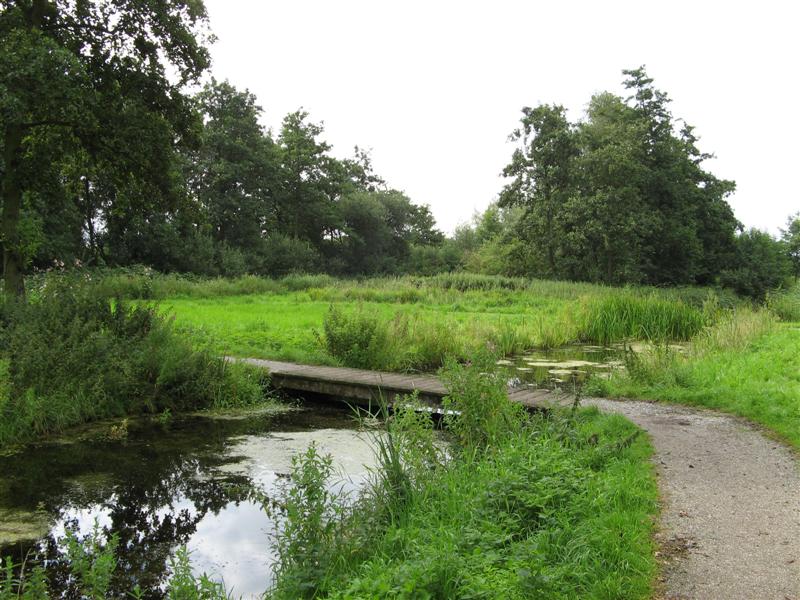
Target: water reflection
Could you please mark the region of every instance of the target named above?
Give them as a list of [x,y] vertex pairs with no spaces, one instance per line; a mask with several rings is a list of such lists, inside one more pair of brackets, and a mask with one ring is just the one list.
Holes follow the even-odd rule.
[[[236,420],[219,420],[195,417],[175,421],[167,428],[145,421],[131,423],[127,440],[92,439],[32,445],[22,454],[0,458],[0,509],[5,514],[45,513],[49,518],[46,536],[1,547],[0,552],[19,558],[30,550],[48,562],[48,575],[54,588],[63,591],[65,598],[80,597],[70,584],[63,562],[63,550],[57,542],[68,525],[87,535],[96,520],[106,536],[117,533],[120,542],[116,555],[118,566],[112,585],[114,595],[122,597],[137,583],[145,592],[145,598],[161,598],[169,559],[179,545],[188,545],[195,569],[223,580],[235,596],[256,597],[270,584],[270,564],[276,559],[270,546],[276,524],[249,498],[247,490],[255,484],[274,497],[286,482],[292,456],[304,450],[314,440],[324,452],[332,454],[341,471],[338,487],[353,491],[363,480],[372,455],[367,439],[355,430],[349,411],[327,405],[306,405],[305,409],[284,415]],[[4,529],[12,529],[12,522],[0,524],[0,540]]]

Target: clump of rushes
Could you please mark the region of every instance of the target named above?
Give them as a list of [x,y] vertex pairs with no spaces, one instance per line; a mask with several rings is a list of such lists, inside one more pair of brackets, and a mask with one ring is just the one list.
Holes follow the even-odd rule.
[[600,343],[605,344],[626,339],[635,339],[656,341],[687,340],[694,336],[707,324],[704,312],[679,300],[665,300],[654,295],[644,296],[627,293],[614,293],[603,297],[586,299],[578,313],[577,338],[581,341]]

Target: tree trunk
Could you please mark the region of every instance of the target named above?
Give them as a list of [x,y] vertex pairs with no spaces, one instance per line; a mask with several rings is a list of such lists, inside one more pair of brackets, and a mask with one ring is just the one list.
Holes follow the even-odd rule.
[[4,160],[5,170],[3,177],[1,190],[2,208],[0,231],[3,243],[3,279],[5,292],[20,297],[24,296],[25,291],[23,273],[24,264],[19,233],[19,226],[22,198],[22,189],[19,179],[19,167],[18,163],[22,140],[22,127],[15,125],[7,125],[4,134]]

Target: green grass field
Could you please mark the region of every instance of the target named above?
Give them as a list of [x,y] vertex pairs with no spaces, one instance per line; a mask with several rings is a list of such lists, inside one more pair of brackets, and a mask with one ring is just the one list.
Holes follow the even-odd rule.
[[[640,357],[629,373],[589,387],[593,392],[611,396],[643,398],[706,406],[745,417],[764,426],[794,445],[800,447],[800,325],[777,321],[773,315],[733,302],[730,297],[707,290],[659,290],[644,288],[618,289],[591,285],[466,276],[459,277],[380,279],[357,282],[315,278],[271,283],[267,292],[251,281],[246,282],[256,293],[227,296],[201,284],[181,288],[181,295],[161,300],[162,309],[175,314],[177,326],[195,340],[219,353],[323,364],[341,364],[393,370],[436,370],[448,355],[465,360],[490,343],[500,354],[511,354],[537,347],[556,346],[575,341],[605,343],[626,339],[689,340],[689,353],[664,352],[661,345],[653,355]],[[344,315],[343,344],[361,345],[361,353],[337,353],[326,340],[326,317],[333,305]],[[773,310],[785,319],[796,315],[798,290],[773,299],[783,310]],[[360,339],[357,332],[377,328],[369,339]],[[227,291],[241,289],[229,282]]]
[[[552,347],[575,341],[606,343],[626,339],[686,340],[702,328],[707,319],[702,307],[705,298],[713,297],[715,306],[721,300],[709,290],[618,289],[585,284],[480,278],[452,279],[440,278],[409,278],[369,280],[362,282],[311,279],[305,290],[278,284],[251,294],[219,295],[220,283],[185,287],[167,286],[179,295],[160,299],[162,310],[175,315],[177,327],[217,353],[323,364],[348,364],[348,359],[336,353],[326,342],[325,321],[332,306],[354,321],[353,328],[376,321],[390,347],[376,349],[383,359],[369,366],[392,370],[436,370],[448,355],[465,360],[488,343],[506,356],[536,347]],[[260,287],[248,281],[249,290]],[[160,289],[155,295],[161,297],[166,289]]]

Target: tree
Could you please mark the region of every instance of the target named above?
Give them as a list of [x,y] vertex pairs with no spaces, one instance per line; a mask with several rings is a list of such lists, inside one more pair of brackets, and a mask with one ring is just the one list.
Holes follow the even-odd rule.
[[[117,0],[113,3],[72,2],[67,0],[0,0],[0,65],[0,122],[3,162],[1,171],[3,267],[5,291],[24,294],[23,272],[29,258],[22,235],[21,218],[26,197],[37,194],[37,174],[48,149],[58,146],[66,157],[84,153],[89,195],[95,190],[91,177],[103,174],[111,214],[123,212],[125,202],[135,208],[160,199],[173,183],[173,162],[162,158],[191,134],[195,121],[191,105],[181,91],[184,84],[196,80],[210,62],[203,41],[206,13],[202,0]],[[62,177],[53,187],[67,187]]]
[[736,240],[736,255],[733,264],[720,275],[720,284],[732,288],[739,294],[749,296],[760,301],[764,300],[768,291],[780,287],[786,283],[791,274],[792,265],[781,242],[775,239],[768,233],[752,228],[738,236]]
[[793,266],[793,273],[795,277],[800,277],[800,213],[788,217],[786,228],[781,230],[781,237],[785,245],[786,250]]
[[605,91],[592,97],[585,118],[574,125],[567,120],[563,107],[546,105],[524,109],[520,128],[512,133],[511,139],[520,142],[503,174],[513,180],[502,189],[500,205],[525,207],[515,232],[532,249],[523,254],[528,262],[528,273],[612,283],[640,282],[652,284],[709,283],[733,257],[736,229],[739,225],[725,199],[734,188],[733,182],[721,180],[702,169],[702,162],[711,156],[700,152],[692,128],[684,123],[678,131],[670,110],[668,95],[655,87],[643,68],[625,71],[624,86],[632,92],[627,99]]
[[208,220],[214,241],[233,246],[246,253],[257,252],[263,238],[277,230],[276,189],[278,185],[279,157],[274,142],[258,122],[262,110],[256,103],[256,98],[247,91],[240,92],[227,82],[219,83],[213,79],[196,98],[204,121],[198,148],[188,156],[189,186]]
[[512,132],[510,139],[520,144],[514,151],[511,162],[503,171],[504,176],[514,178],[500,193],[499,207],[507,207],[516,205],[525,207],[525,219],[530,237],[540,239],[538,246],[544,247],[547,271],[551,275],[556,274],[556,251],[561,233],[558,228],[557,217],[570,196],[574,186],[573,165],[578,152],[575,134],[562,106],[550,105],[541,105],[532,109],[528,107],[523,108],[522,127]]

